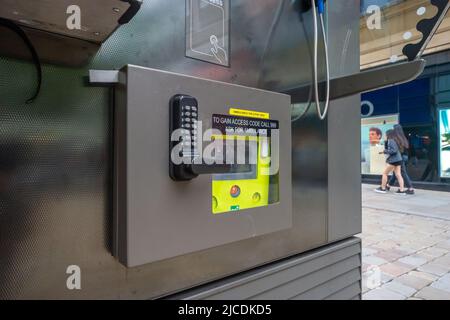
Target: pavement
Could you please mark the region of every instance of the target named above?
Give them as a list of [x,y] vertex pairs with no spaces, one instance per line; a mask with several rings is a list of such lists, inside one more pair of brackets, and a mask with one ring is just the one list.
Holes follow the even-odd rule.
[[406,196],[395,195],[396,187],[388,194],[379,194],[372,191],[377,187],[373,185],[362,185],[363,213],[363,232],[360,236],[363,244],[363,276],[362,283],[364,300],[450,300],[450,193],[424,190],[416,190],[416,195]]

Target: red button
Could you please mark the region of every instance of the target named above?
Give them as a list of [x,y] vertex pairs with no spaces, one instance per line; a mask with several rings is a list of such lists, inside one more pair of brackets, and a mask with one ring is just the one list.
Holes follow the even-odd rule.
[[239,187],[239,186],[236,185],[232,187],[230,191],[231,196],[235,198],[239,196],[241,191]]

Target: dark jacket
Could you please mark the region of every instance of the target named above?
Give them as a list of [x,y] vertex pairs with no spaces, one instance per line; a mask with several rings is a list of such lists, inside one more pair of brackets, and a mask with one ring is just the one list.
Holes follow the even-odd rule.
[[403,160],[398,144],[393,140],[389,139],[385,148],[384,153],[388,155],[386,162],[390,164],[398,162],[402,162]]

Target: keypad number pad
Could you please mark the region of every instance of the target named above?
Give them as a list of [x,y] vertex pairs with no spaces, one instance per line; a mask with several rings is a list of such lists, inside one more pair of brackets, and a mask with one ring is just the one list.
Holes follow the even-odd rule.
[[[198,126],[198,102],[194,97],[186,95],[178,95],[171,99],[170,108],[171,126],[170,131],[172,132],[178,129],[182,129],[182,136],[181,140],[182,146],[181,156],[186,160],[186,158],[190,158],[190,162],[192,163],[195,157],[199,155],[197,134]],[[174,146],[172,142],[170,146]]]

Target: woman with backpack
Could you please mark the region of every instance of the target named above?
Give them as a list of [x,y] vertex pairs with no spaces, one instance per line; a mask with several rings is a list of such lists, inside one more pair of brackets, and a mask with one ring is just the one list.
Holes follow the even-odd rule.
[[406,192],[404,188],[404,182],[403,178],[401,174],[401,168],[403,161],[401,151],[404,146],[396,142],[395,137],[394,130],[388,130],[386,133],[386,141],[387,139],[386,147],[383,153],[387,155],[386,163],[387,163],[386,167],[383,173],[381,186],[375,190],[375,192],[382,193],[387,193],[388,175],[393,171],[399,182],[400,187],[396,194],[402,195],[406,195]]
[[[409,158],[408,156],[409,142],[405,135],[401,125],[395,125],[393,131],[394,129],[394,139],[397,143],[399,145],[403,147],[402,155],[402,159],[401,174],[404,180],[405,187],[407,188],[406,193],[410,195],[416,194],[414,189],[410,178],[407,172],[406,168]],[[395,185],[396,180],[396,176],[392,175],[386,187],[387,191],[390,191],[391,186]]]

